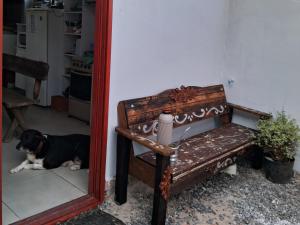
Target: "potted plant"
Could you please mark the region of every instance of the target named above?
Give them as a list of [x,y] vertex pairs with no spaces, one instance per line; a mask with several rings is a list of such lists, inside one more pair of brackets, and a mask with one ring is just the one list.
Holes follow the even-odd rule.
[[258,132],[256,138],[257,145],[263,148],[265,155],[265,170],[267,179],[268,179],[275,183],[285,183],[289,182],[293,175],[294,158],[296,154],[297,145],[300,139],[299,131],[300,131],[299,127],[295,119],[288,117],[284,111],[276,113],[276,116],[266,120],[260,120],[258,123]]

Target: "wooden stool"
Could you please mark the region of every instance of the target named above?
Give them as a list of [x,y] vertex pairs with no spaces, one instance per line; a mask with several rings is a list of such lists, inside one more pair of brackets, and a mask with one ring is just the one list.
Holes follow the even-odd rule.
[[24,118],[24,114],[26,110],[29,106],[33,105],[35,100],[38,98],[40,92],[41,82],[42,80],[46,80],[48,76],[49,67],[47,63],[41,62],[6,54],[3,54],[3,70],[14,72],[16,72],[35,79],[33,90],[33,96],[34,100],[30,99],[20,94],[12,89],[3,88],[3,101],[2,103],[9,116],[12,121],[3,139],[3,142],[10,142],[18,126],[22,132],[27,128]]

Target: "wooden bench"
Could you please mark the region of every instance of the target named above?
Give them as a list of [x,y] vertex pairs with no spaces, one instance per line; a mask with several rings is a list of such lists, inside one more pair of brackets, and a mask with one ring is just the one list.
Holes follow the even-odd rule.
[[[158,95],[142,98],[121,101],[118,106],[118,119],[119,125],[116,129],[117,133],[117,164],[115,194],[115,201],[119,204],[125,203],[127,199],[128,172],[135,177],[154,188],[154,197],[152,217],[152,225],[160,225],[165,224],[167,203],[170,194],[174,194],[179,192],[185,188],[213,175],[231,165],[235,163],[237,157],[242,155],[254,145],[253,138],[254,130],[231,122],[234,109],[249,113],[260,118],[269,118],[269,114],[232,104],[227,103],[223,85],[217,85],[206,87],[181,87],[181,89],[173,89],[165,91]],[[164,110],[168,110],[174,115],[174,127],[178,127],[199,121],[214,118],[219,121],[220,126],[212,130],[190,137],[183,141],[179,151],[178,159],[176,163],[170,163],[170,156],[174,150],[168,146],[164,146],[146,137],[157,132],[158,117]],[[136,142],[150,149],[151,151],[135,156],[132,146],[132,141]]]
[[15,131],[18,127],[22,130],[28,129],[24,119],[23,115],[27,108],[35,103],[34,101],[38,98],[40,92],[41,82],[47,79],[49,67],[47,63],[41,62],[36,61],[12,55],[7,54],[3,54],[3,71],[6,72],[6,71],[23,74],[24,75],[35,79],[33,90],[33,96],[34,100],[28,98],[20,94],[13,89],[3,88],[3,98],[2,103],[8,114],[11,120],[11,124],[8,129],[3,139],[3,142],[9,142],[12,138]]

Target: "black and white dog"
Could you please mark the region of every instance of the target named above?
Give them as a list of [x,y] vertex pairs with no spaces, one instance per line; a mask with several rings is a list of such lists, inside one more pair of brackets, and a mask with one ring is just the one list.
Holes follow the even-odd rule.
[[76,170],[89,167],[89,159],[90,139],[89,135],[75,134],[63,136],[44,135],[39,131],[30,129],[23,132],[20,139],[20,143],[15,147],[19,150],[26,151],[27,155],[27,159],[18,166],[10,171],[12,173],[16,173],[24,169],[34,169],[38,170],[47,169],[53,169],[62,166],[68,166],[72,170]]

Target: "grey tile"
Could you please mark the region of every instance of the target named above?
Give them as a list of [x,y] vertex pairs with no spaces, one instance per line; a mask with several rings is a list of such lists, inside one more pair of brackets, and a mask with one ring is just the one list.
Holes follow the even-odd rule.
[[2,167],[2,181],[4,190],[11,185],[15,185],[16,181],[23,180],[27,180],[34,176],[35,176],[47,173],[47,171],[45,170],[25,170],[21,171],[18,173],[14,174],[10,174],[9,171],[17,166],[26,159],[26,154],[23,152],[17,151],[14,146],[16,145],[17,141],[16,139],[13,139],[11,143],[7,144],[3,144],[3,148]]
[[3,150],[3,163],[10,162],[16,162],[16,163],[25,159],[26,158],[26,154],[24,152],[18,151],[16,148],[17,143],[18,145],[18,140],[15,138],[14,137],[12,141],[8,143],[4,143],[2,144]]
[[3,196],[5,196],[10,192],[11,188],[12,187],[19,184],[21,182],[23,182],[31,180],[33,177],[41,175],[45,175],[49,173],[50,173],[50,171],[44,170],[24,170],[14,174],[10,174],[9,171],[12,167],[9,167],[9,170],[8,168],[4,170],[4,168],[3,167],[2,176],[2,186]]
[[72,184],[85,193],[88,193],[88,182],[89,174],[87,169],[83,169],[75,171],[73,171],[66,167],[62,167],[52,170],[54,173],[66,180]]
[[25,218],[67,202],[80,197],[84,195],[84,193],[80,191],[72,185],[67,182],[53,173],[47,173],[47,174],[35,176],[28,180],[17,181],[15,185],[9,187],[9,191],[3,192],[3,201],[21,218]]
[[3,225],[7,225],[15,222],[19,220],[19,218],[14,214],[12,210],[9,209],[6,205],[2,203],[2,214],[3,218],[2,219],[2,223]]
[[54,111],[48,108],[35,107],[31,107],[26,113],[25,117],[28,122],[31,128],[39,130],[42,132],[55,135],[63,135],[67,134],[78,133],[89,134],[90,129],[88,125],[85,123],[76,119],[68,117],[67,113]]

